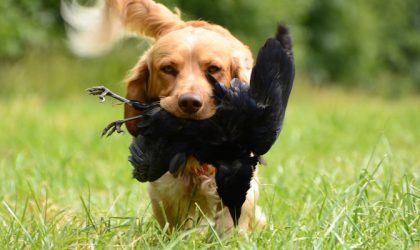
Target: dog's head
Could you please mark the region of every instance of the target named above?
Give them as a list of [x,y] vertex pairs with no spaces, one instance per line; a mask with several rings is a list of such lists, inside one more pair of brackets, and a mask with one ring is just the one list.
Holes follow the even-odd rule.
[[[146,102],[160,99],[162,108],[179,117],[193,119],[206,119],[215,114],[215,104],[212,98],[212,88],[206,79],[205,73],[209,72],[219,81],[228,86],[232,78],[238,78],[243,82],[249,82],[250,73],[253,63],[252,55],[248,48],[237,39],[228,31],[220,26],[201,21],[183,22],[178,15],[172,12],[164,6],[151,0],[108,0],[103,4],[96,7],[96,13],[101,13],[98,21],[88,29],[83,24],[73,41],[77,51],[85,48],[98,49],[112,43],[122,34],[121,28],[156,39],[154,43],[142,56],[128,78],[127,93],[126,97],[131,100]],[[79,11],[73,6],[64,6],[63,15],[67,21],[74,26],[83,22],[79,19],[87,18],[80,13],[89,13],[85,11]],[[126,118],[139,115],[138,111],[126,105],[124,114]],[[137,120],[126,124],[129,131],[133,136],[137,135]]]
[[[236,44],[209,25],[201,27],[188,26],[184,28],[170,32],[158,39],[155,43],[143,56],[134,69],[128,82],[127,93],[127,98],[132,100],[147,101],[160,99],[162,107],[178,117],[196,119],[205,119],[211,117],[215,112],[215,105],[212,96],[212,87],[206,79],[205,73],[209,72],[222,83],[228,84],[232,78],[239,78],[245,82],[249,80],[248,76],[250,68],[241,61],[241,56],[248,56],[238,51],[234,54]],[[137,111],[127,106],[125,112],[125,118],[137,115]],[[131,134],[136,134],[135,124],[127,124]]]

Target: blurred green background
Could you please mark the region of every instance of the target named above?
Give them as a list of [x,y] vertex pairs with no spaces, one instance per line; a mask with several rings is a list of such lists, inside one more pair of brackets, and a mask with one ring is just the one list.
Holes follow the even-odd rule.
[[[161,0],[160,2],[172,8],[178,6],[183,12],[184,19],[194,19],[199,18],[217,23],[226,27],[252,47],[254,54],[267,37],[272,35],[278,21],[286,23],[291,29],[295,44],[295,50],[298,75],[308,80],[311,84],[324,85],[336,85],[361,88],[367,91],[391,97],[398,97],[420,92],[420,1],[416,0],[355,0],[351,1],[341,0],[266,0],[262,1],[246,0],[208,0],[202,1],[180,0]],[[7,87],[16,90],[16,81],[5,76],[18,65],[30,67],[37,62],[47,65],[43,72],[50,72],[55,66],[48,65],[49,60],[53,60],[52,64],[56,64],[57,59],[61,64],[67,63],[84,68],[88,60],[74,64],[76,59],[65,48],[65,29],[59,11],[60,0],[1,0],[0,5],[1,16],[0,21],[0,58],[2,95],[6,94]],[[98,80],[116,80],[111,72],[118,73],[112,68],[121,66],[127,71],[146,44],[141,43],[141,47],[124,42],[114,55],[108,55],[110,66],[105,70],[92,66],[108,77],[98,78],[98,73],[90,74]],[[49,90],[56,94],[54,88],[49,81]],[[34,85],[42,89],[47,83],[37,85],[35,81]],[[60,80],[53,77],[52,80],[60,86]],[[107,64],[106,58],[100,58],[100,63]],[[42,65],[35,65],[37,70],[43,70]],[[95,1],[79,1],[89,5]]]
[[[267,37],[273,36],[278,20],[286,23],[291,29],[294,41],[297,73],[282,133],[266,157],[269,166],[259,168],[261,199],[260,203],[269,220],[268,228],[261,234],[257,231],[249,237],[222,239],[228,249],[384,249],[420,249],[420,175],[420,115],[420,0],[261,0],[161,0],[168,6],[181,8],[185,19],[199,18],[223,25],[252,48],[254,55]],[[122,106],[113,106],[110,100],[100,106],[96,97],[88,96],[84,90],[94,85],[105,85],[120,94],[125,93],[123,80],[150,42],[146,40],[128,39],[120,43],[109,53],[99,58],[79,58],[67,49],[64,25],[60,15],[60,0],[0,0],[0,161],[0,249],[18,249],[119,248],[183,249],[220,248],[215,239],[203,237],[202,231],[178,232],[167,238],[154,221],[145,186],[132,179],[130,163],[126,160],[131,139],[127,133],[100,140],[100,132],[107,123],[123,116]],[[93,2],[82,0],[83,5]]]

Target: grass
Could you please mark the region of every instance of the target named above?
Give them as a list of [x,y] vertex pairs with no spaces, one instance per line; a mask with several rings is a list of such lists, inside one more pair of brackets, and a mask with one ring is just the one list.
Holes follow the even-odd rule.
[[122,117],[122,107],[98,103],[96,98],[85,95],[82,91],[87,87],[102,83],[122,93],[123,85],[117,83],[136,60],[135,53],[124,51],[105,58],[94,60],[78,59],[66,54],[49,52],[33,52],[20,61],[1,63],[0,122],[0,248],[60,249],[77,248],[200,249],[213,248],[310,249],[416,249],[420,247],[420,121],[418,96],[395,100],[390,100],[369,96],[361,92],[336,89],[321,89],[310,87],[303,78],[297,79],[289,105],[285,126],[276,144],[266,156],[268,166],[259,168],[262,193],[260,203],[269,219],[267,228],[261,232],[252,232],[246,236],[233,235],[220,237],[210,231],[206,235],[196,229],[166,234],[153,219],[145,184],[141,184],[131,178],[131,167],[127,160],[130,137],[126,134],[103,139],[99,137],[101,129],[110,121]]

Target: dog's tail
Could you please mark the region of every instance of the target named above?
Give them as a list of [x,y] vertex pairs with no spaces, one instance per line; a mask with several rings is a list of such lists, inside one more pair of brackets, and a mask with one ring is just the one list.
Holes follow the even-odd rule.
[[68,33],[70,45],[73,51],[78,54],[87,56],[100,54],[110,48],[118,41],[131,32],[137,35],[145,36],[156,39],[168,32],[182,27],[185,23],[181,20],[179,11],[172,12],[166,7],[151,0],[101,0],[97,2],[95,6],[91,7],[80,6],[75,0],[62,0],[61,5],[61,13],[68,26]]

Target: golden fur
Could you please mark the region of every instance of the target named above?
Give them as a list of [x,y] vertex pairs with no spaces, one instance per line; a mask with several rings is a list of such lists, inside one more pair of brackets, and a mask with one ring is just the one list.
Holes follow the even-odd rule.
[[[73,49],[80,54],[97,54],[103,52],[129,32],[155,39],[155,43],[142,55],[127,81],[127,99],[144,102],[160,99],[162,107],[178,117],[194,119],[206,119],[215,114],[215,105],[211,97],[212,89],[205,76],[205,71],[210,71],[216,79],[228,86],[231,78],[238,78],[244,82],[249,82],[253,59],[250,50],[223,27],[202,21],[185,22],[180,19],[180,15],[151,0],[107,0],[90,9],[73,4],[63,4],[62,12],[65,20],[75,29],[69,32],[70,43]],[[227,210],[222,208],[220,200],[217,194],[213,171],[201,171],[202,167],[195,158],[189,157],[187,171],[177,178],[168,173],[149,185],[149,193],[152,203],[154,214],[161,226],[168,224],[172,227],[178,225],[191,226],[192,219],[200,210],[221,231],[225,231],[232,227],[232,221]],[[242,232],[250,230],[253,225],[264,226],[265,216],[256,204],[258,197],[258,184],[255,176],[251,183],[239,222],[239,227]],[[178,106],[179,97],[184,94],[192,94],[201,100],[202,105],[198,111],[193,113],[186,113]],[[126,105],[124,117],[139,116],[140,112]],[[126,125],[130,133],[134,136],[138,134],[135,121]]]

